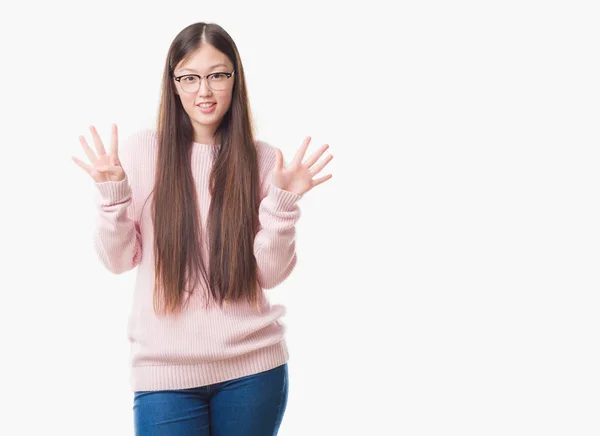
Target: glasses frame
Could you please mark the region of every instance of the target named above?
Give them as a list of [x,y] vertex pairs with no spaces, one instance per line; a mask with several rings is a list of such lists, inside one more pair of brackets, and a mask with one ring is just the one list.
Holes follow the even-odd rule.
[[[228,80],[235,75],[235,68],[231,73],[225,72],[216,72],[212,73],[202,76],[198,74],[186,74],[179,76],[173,76],[175,80],[180,84],[182,90],[187,93],[194,93],[199,91],[201,86],[202,78],[207,79],[207,83],[210,90],[218,92],[226,89],[215,90],[211,86],[209,77],[218,74],[224,74]],[[198,90],[194,91],[185,91],[181,84],[180,80],[185,77],[189,77],[191,76],[198,77],[199,82],[198,83]]]

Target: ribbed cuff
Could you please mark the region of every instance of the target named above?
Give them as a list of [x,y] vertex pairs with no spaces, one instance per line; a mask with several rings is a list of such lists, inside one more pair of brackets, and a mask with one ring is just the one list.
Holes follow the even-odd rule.
[[96,182],[100,197],[99,201],[101,206],[109,206],[126,202],[131,196],[131,189],[127,178],[126,176],[123,180],[119,181]]
[[291,211],[297,206],[297,202],[302,198],[302,196],[289,191],[284,190],[277,187],[271,183],[269,188],[268,196],[272,199],[273,211]]

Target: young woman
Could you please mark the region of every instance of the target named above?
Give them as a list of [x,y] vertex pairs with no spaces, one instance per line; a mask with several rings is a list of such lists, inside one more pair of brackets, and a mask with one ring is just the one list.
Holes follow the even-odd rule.
[[228,436],[277,434],[286,406],[288,392],[287,351],[281,319],[286,309],[270,304],[263,290],[277,286],[290,275],[296,263],[295,227],[300,215],[298,202],[307,192],[331,178],[331,174],[316,178],[333,156],[322,157],[329,145],[323,145],[306,158],[310,138],[306,138],[287,167],[279,150],[254,138],[243,66],[236,45],[228,33],[217,24],[195,23],[182,30],[171,43],[165,65],[157,129],[137,132],[119,150],[117,126],[113,124],[111,146],[107,151],[94,126],[90,127],[95,153],[82,135],[80,141],[90,163],[73,158],[95,181],[99,194],[99,218],[94,241],[100,259],[109,271],[118,274],[137,267],[137,276],[128,333],[132,349],[131,381],[134,393],[134,422],[137,435],[199,435]]

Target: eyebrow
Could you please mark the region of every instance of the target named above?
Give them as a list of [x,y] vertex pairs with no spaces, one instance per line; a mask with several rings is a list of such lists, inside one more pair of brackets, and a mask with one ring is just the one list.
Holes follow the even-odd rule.
[[[226,65],[222,63],[218,63],[220,64],[216,64],[210,67],[210,70],[213,70],[218,67],[223,67],[227,68],[227,65]],[[181,73],[185,71],[194,72],[198,72],[197,70],[186,68],[179,70]]]

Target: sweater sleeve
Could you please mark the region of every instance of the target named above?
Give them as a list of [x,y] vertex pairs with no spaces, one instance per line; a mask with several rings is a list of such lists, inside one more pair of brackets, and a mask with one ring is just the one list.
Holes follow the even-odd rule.
[[274,155],[270,152],[268,157],[263,162],[268,172],[265,182],[267,194],[262,197],[259,209],[259,217],[260,229],[255,237],[254,246],[254,251],[258,269],[258,279],[260,286],[264,289],[273,288],[285,280],[291,273],[297,263],[297,256],[295,248],[296,225],[300,216],[298,202],[302,197],[294,193],[280,189],[270,182],[270,173],[274,164]]
[[94,235],[94,245],[97,253],[103,265],[110,271],[116,274],[121,274],[134,268],[141,261],[142,245],[139,224],[132,219],[133,214],[132,193],[128,178],[126,176],[124,180],[116,182],[112,181],[96,183],[99,192],[98,203],[98,212],[96,229]]

